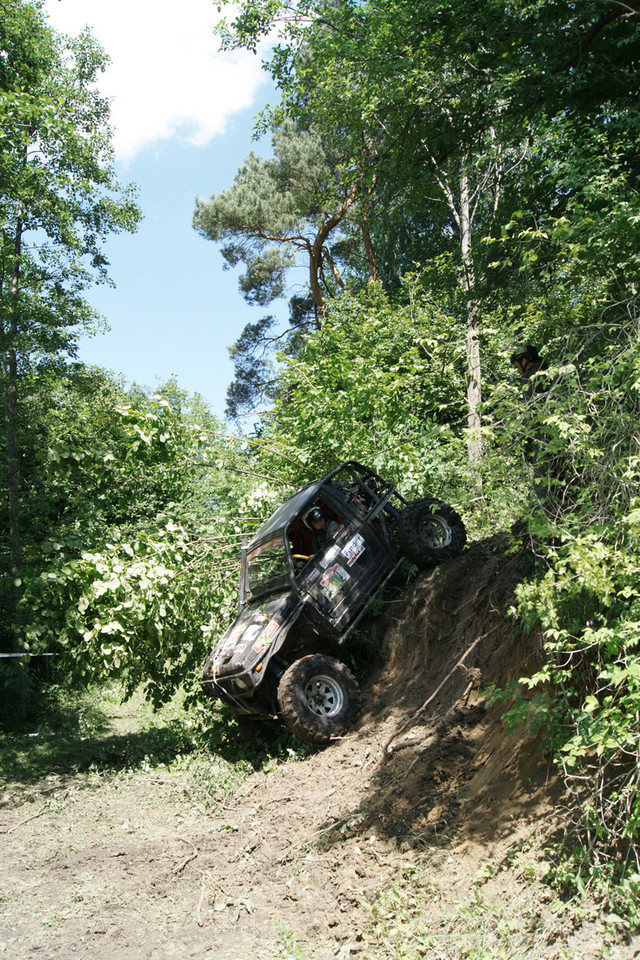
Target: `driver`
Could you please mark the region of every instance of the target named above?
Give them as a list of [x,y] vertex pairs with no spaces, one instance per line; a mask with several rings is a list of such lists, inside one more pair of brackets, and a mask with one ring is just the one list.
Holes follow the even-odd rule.
[[306,527],[311,530],[311,536],[312,550],[314,554],[320,550],[327,541],[333,538],[338,531],[340,526],[337,521],[331,518],[327,518],[324,512],[319,506],[314,506],[304,515],[303,520]]

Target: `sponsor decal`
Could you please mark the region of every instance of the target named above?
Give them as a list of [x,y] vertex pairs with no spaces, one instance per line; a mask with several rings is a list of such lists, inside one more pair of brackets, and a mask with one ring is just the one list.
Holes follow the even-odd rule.
[[356,534],[349,543],[346,544],[342,551],[347,560],[347,564],[350,568],[365,551],[365,543],[364,539],[360,534]]
[[218,648],[215,655],[215,659],[221,659],[221,658],[229,655],[234,648],[238,638],[232,638],[222,642],[221,643]]
[[279,628],[279,623],[273,618],[265,627],[262,632],[259,639],[268,639],[272,638]]
[[275,634],[278,631],[280,624],[273,618],[264,628],[253,645],[252,650],[258,653],[270,645]]
[[320,566],[325,569],[334,561],[340,552],[340,548],[335,544],[329,547],[324,555],[320,560]]
[[325,571],[320,582],[321,592],[329,599],[334,598],[343,588],[346,583],[350,578],[349,574],[341,565],[336,563]]
[[242,639],[249,643],[255,641],[262,631],[263,625],[263,621],[256,622],[254,618],[254,620],[242,635]]

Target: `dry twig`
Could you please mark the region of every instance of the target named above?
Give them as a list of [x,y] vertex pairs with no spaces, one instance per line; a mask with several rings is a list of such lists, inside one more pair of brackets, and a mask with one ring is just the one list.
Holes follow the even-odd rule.
[[33,820],[41,816],[45,812],[46,808],[46,803],[37,813],[19,822],[9,829],[0,831],[0,833],[11,834],[20,827]]
[[[191,853],[185,857],[183,861],[177,866],[172,870],[172,874],[176,876],[183,871],[187,864],[193,860],[198,856],[198,851],[194,846]],[[177,838],[183,843],[187,843],[189,842],[181,838]]]

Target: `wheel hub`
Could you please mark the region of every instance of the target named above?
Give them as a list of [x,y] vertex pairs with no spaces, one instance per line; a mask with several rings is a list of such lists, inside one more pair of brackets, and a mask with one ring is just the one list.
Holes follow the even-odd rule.
[[307,684],[304,691],[306,704],[315,715],[322,717],[333,717],[343,709],[344,698],[341,686],[331,677],[324,675],[320,675],[312,678]]

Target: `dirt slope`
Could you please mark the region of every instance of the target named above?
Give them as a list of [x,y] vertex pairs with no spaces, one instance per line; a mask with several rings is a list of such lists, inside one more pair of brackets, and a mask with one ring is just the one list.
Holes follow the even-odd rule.
[[[301,761],[283,763],[249,778],[232,800],[221,793],[205,811],[186,776],[151,769],[108,778],[91,772],[73,777],[57,772],[40,785],[4,794],[0,825],[3,849],[0,877],[4,921],[0,930],[0,956],[19,959],[163,960],[196,957],[200,960],[328,960],[335,957],[459,960],[464,957],[605,958],[611,941],[595,911],[563,904],[538,878],[542,868],[531,851],[553,831],[560,788],[546,759],[524,731],[509,735],[496,708],[487,709],[483,694],[488,685],[519,677],[540,655],[537,639],[523,637],[507,614],[515,585],[526,573],[530,558],[524,550],[508,558],[492,553],[498,541],[487,541],[419,580],[386,607],[373,639],[382,647],[386,666],[365,685],[363,719],[352,735]],[[616,958],[633,957],[633,947],[611,947]]]

